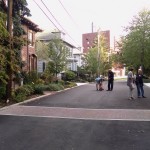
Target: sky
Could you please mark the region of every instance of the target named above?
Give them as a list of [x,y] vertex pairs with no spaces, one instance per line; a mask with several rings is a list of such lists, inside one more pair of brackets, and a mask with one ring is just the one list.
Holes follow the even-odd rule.
[[138,15],[139,12],[146,8],[146,9],[150,10],[150,0],[27,0],[28,6],[30,10],[32,15],[29,19],[39,26],[42,30],[52,30],[59,29],[65,33],[65,40],[78,47],[82,47],[82,34],[88,33],[92,33],[92,23],[93,25],[93,31],[96,32],[99,30],[103,31],[110,30],[111,47],[113,47],[114,39],[118,39],[122,35],[126,33],[123,33],[123,28],[129,25],[135,15]]

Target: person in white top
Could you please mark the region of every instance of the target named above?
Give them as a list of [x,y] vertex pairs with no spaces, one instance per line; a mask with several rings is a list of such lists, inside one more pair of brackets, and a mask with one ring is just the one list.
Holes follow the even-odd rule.
[[135,99],[133,95],[134,85],[134,78],[133,71],[134,69],[133,68],[129,68],[129,70],[127,78],[127,85],[129,88],[129,98],[127,99],[131,100]]

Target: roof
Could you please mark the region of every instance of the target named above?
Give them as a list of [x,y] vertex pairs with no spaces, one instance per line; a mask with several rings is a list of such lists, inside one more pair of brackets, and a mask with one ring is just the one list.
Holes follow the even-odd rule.
[[76,55],[82,55],[83,54],[80,50],[76,48],[76,49],[73,50],[73,54]]
[[41,40],[47,41],[57,38],[55,37],[57,36],[49,31],[46,30],[40,33],[37,33],[36,35],[36,39],[39,40],[40,40],[43,41]]
[[30,29],[36,32],[42,32],[43,30],[38,27],[38,25],[33,22],[29,19],[22,16],[21,17],[21,23],[28,26]]
[[38,40],[45,41],[49,41],[53,39],[59,38],[67,45],[72,48],[77,48],[75,46],[66,41],[61,38],[61,31],[57,32],[54,32],[47,30],[44,31],[40,33],[37,33],[36,36],[37,41]]
[[[43,30],[37,27],[39,26],[33,22],[29,19],[24,17],[25,16],[20,16],[21,18],[21,24],[27,25],[30,29],[36,32],[42,32]],[[2,0],[1,3],[0,3],[6,13],[7,13],[7,9],[6,2],[5,0]]]

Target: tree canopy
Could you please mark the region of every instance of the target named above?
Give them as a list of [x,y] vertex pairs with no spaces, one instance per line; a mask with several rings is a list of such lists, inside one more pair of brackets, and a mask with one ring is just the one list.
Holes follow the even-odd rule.
[[67,47],[66,47],[61,39],[52,39],[47,46],[48,46],[48,56],[49,58],[48,69],[57,76],[57,74],[64,70],[67,64],[67,60],[68,52],[69,52]]
[[[9,9],[11,10],[5,3],[6,1],[2,0],[4,1],[0,1],[0,33],[1,31],[0,40],[0,55],[2,59],[1,58],[0,65],[0,69],[4,72],[1,72],[0,78],[1,82],[5,82],[5,80],[7,84],[6,93],[6,99],[11,97],[12,91],[11,93],[12,83],[12,75],[19,71],[19,70],[21,66],[21,49],[24,43],[24,41],[22,35],[26,33],[22,30],[21,18],[26,15],[29,16],[30,16],[30,11],[27,7],[27,3],[26,0],[13,0],[12,11],[12,16],[7,16],[7,13]],[[7,24],[8,27],[6,27],[6,22],[8,20],[7,18],[12,19],[12,25]],[[7,32],[7,29],[11,27],[12,26],[13,26],[12,31],[12,33]],[[4,79],[8,78],[7,79],[7,80]]]
[[120,46],[119,47],[121,51],[120,52],[121,55],[120,56],[121,58],[127,66],[131,66],[131,65],[137,68],[140,66],[141,66],[146,69],[148,69],[150,66],[150,60],[149,62],[150,54],[150,11],[145,9],[141,11],[140,11],[137,16],[134,16],[130,24],[125,28],[126,34],[127,32],[126,36],[122,37],[120,43],[119,42]]
[[98,40],[98,38],[95,39],[95,43],[94,47],[90,48],[87,54],[85,54],[84,61],[85,65],[84,66],[88,72],[89,72],[93,75],[97,74],[98,75],[99,73],[103,75],[105,75],[107,70],[109,69],[111,65],[111,61],[109,61],[108,54],[109,51],[106,44],[105,39],[103,35],[99,36],[99,42],[97,42]]

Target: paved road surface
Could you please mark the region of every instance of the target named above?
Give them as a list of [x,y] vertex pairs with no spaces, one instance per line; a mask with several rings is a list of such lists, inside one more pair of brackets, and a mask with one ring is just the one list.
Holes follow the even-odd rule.
[[[128,93],[128,89],[125,82],[115,82],[114,91],[110,92],[104,91],[100,92],[95,90],[95,84],[90,84],[84,85],[48,96],[35,101],[33,101],[0,109],[0,150],[149,150],[150,144],[149,140],[150,138],[150,96],[149,87],[145,86],[145,93],[148,98],[144,99],[137,99],[133,101],[127,99]],[[136,90],[134,94],[136,95]]]

